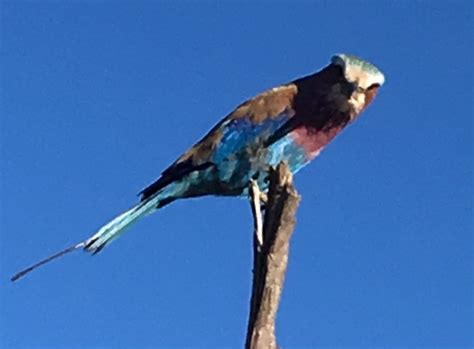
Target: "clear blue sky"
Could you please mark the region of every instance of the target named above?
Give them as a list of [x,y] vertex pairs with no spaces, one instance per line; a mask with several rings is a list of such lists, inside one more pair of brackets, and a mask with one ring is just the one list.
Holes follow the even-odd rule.
[[473,163],[472,134],[473,102],[472,7],[469,2],[369,1],[251,3],[225,2],[68,2],[1,2],[1,192],[0,347],[8,348],[241,348],[245,335],[251,284],[251,216],[245,199],[204,198],[177,202],[138,224],[95,258],[79,252],[40,270],[13,285],[7,279],[27,264],[89,236],[101,225],[137,200],[137,193],[238,103],[265,89],[315,71],[326,65],[333,52],[355,53],[377,64],[386,74],[387,82],[368,111],[296,177],[296,185],[303,198],[292,243],[290,262],[277,325],[278,338],[283,348],[473,348]]

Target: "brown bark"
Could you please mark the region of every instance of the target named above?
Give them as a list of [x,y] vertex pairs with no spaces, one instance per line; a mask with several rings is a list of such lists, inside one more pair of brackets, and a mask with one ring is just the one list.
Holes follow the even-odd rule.
[[259,232],[259,219],[261,219],[262,211],[260,207],[258,188],[255,183],[250,183],[250,197],[254,219],[254,235],[253,248],[254,254],[253,281],[249,320],[245,348],[250,349],[278,349],[275,333],[275,321],[285,277],[287,266],[290,240],[295,224],[295,215],[300,199],[292,183],[292,175],[286,164],[282,163],[276,168],[270,172],[270,185],[268,193],[268,200],[264,211],[263,232]]

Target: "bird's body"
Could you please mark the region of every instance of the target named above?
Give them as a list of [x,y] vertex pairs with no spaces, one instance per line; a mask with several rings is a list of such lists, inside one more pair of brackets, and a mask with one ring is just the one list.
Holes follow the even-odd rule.
[[[256,181],[262,191],[266,191],[269,169],[285,161],[294,174],[317,156],[328,143],[363,111],[372,100],[378,89],[384,82],[384,76],[375,66],[356,57],[347,55],[337,55],[332,58],[330,65],[316,73],[264,92],[242,104],[222,120],[200,141],[180,157],[167,169],[163,172],[161,177],[142,191],[140,203],[119,216],[103,227],[93,236],[82,243],[76,245],[70,249],[84,248],[87,252],[97,253],[134,222],[140,218],[178,199],[207,195],[228,196],[243,196],[248,194],[249,183],[252,179]],[[25,274],[20,272],[15,279]],[[41,262],[26,271],[34,269]]]
[[250,179],[255,179],[260,187],[264,189],[269,168],[275,166],[282,161],[287,161],[292,172],[296,172],[317,156],[324,147],[350,122],[363,110],[373,97],[380,83],[375,81],[373,90],[363,92],[368,95],[358,102],[348,98],[354,91],[354,87],[346,79],[340,65],[332,64],[320,72],[267,91],[242,104],[213,128],[204,138],[183,155],[163,173],[162,177],[142,191],[142,201],[147,200],[172,184],[176,193],[168,199],[207,195],[221,195],[232,196],[245,195]]

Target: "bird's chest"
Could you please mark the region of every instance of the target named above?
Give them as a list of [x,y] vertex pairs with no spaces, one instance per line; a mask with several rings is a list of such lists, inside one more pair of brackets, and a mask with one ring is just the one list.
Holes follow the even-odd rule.
[[320,152],[324,149],[326,145],[330,143],[335,137],[344,127],[341,125],[336,125],[336,126],[320,129],[322,130],[315,130],[310,128],[302,127],[296,129],[288,135],[291,138],[295,145],[295,147],[303,149],[305,155],[307,160],[308,161],[312,160],[319,155]]

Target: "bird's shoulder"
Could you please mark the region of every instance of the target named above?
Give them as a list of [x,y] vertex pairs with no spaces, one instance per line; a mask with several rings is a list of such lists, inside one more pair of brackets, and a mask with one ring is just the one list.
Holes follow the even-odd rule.
[[175,167],[190,160],[196,165],[207,161],[225,134],[226,129],[240,122],[253,125],[258,125],[282,115],[284,113],[290,117],[294,114],[292,109],[294,98],[297,93],[297,87],[293,84],[288,84],[268,90],[242,103],[210,130],[203,138],[180,157],[164,172],[171,170]]
[[248,100],[240,105],[231,113],[225,118],[230,121],[242,119],[246,119],[254,124],[259,124],[268,119],[274,118],[280,115],[286,110],[293,107],[293,102],[298,90],[297,86],[292,83],[273,88],[261,93],[253,98]]

